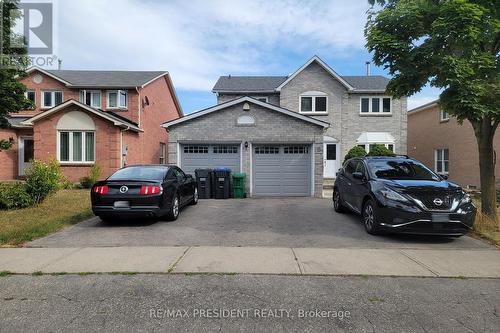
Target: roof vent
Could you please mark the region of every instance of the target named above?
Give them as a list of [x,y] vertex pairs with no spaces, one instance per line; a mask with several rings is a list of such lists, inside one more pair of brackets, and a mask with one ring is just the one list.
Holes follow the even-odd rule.
[[371,65],[370,61],[366,61],[365,63],[366,67],[366,76],[370,76],[371,74],[371,70],[370,65]]
[[248,111],[250,110],[250,106],[249,103],[244,103],[243,106],[243,111]]

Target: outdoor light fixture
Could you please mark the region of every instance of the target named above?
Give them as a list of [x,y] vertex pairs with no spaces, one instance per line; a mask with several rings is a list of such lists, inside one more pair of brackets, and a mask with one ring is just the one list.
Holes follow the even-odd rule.
[[244,146],[246,148],[248,148],[248,143],[249,142],[245,141]]

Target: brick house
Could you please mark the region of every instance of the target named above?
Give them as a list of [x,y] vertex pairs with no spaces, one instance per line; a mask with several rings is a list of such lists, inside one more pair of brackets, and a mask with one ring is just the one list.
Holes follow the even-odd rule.
[[160,126],[164,122],[183,116],[169,73],[157,71],[96,71],[74,70],[46,70],[34,67],[28,70],[28,75],[19,79],[27,88],[26,97],[34,102],[36,108],[9,115],[10,128],[0,130],[0,139],[14,138],[14,144],[10,150],[0,152],[0,180],[12,180],[23,176],[32,159],[47,161],[52,158],[58,159],[65,175],[69,180],[75,182],[88,174],[90,167],[94,164],[100,165],[103,171],[102,177],[106,177],[118,168],[130,164],[166,163],[168,135]]
[[[464,120],[463,125],[459,124],[456,118],[441,110],[436,100],[408,111],[408,154],[422,162],[439,174],[447,175],[450,180],[465,188],[475,189],[480,187],[479,154],[475,135],[472,126],[468,120]],[[500,151],[500,137],[497,133],[494,139],[494,151]],[[500,183],[498,177],[500,173],[500,164],[495,164],[495,172],[497,179],[497,188],[500,188]]]
[[389,79],[381,76],[341,76],[318,57],[314,56],[289,76],[220,76],[213,89],[217,97],[217,105],[168,122],[163,125],[169,133],[169,162],[179,165],[185,172],[192,173],[198,167],[228,167],[237,172],[244,172],[248,175],[246,192],[252,196],[330,196],[334,178],[347,152],[354,146],[359,145],[369,151],[374,144],[382,144],[399,154],[406,154],[406,98],[397,99],[385,93]]

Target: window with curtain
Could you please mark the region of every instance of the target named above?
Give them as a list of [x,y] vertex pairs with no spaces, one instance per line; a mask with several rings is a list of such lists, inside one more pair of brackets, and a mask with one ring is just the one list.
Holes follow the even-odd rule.
[[80,102],[81,102],[94,108],[101,108],[101,92],[98,90],[81,90],[80,93]]
[[92,131],[59,131],[59,161],[64,162],[95,162],[95,133]]
[[128,104],[128,94],[126,90],[111,90],[107,92],[107,108],[115,108],[126,109]]

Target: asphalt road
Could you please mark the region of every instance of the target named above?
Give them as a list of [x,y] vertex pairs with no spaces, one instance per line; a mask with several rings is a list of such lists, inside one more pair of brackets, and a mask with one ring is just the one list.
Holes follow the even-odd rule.
[[131,221],[116,221],[106,224],[96,218],[85,221],[63,231],[29,243],[28,246],[43,247],[141,246],[172,246],[181,245],[198,246],[257,246],[290,247],[353,248],[407,248],[430,249],[469,249],[490,248],[483,242],[467,237],[463,238],[402,236],[372,236],[367,234],[358,216],[351,214],[337,214],[332,207],[331,200],[308,198],[278,198],[272,199],[219,200],[201,200],[197,206],[189,206],[182,210],[179,219],[173,222],[149,220]]
[[0,332],[54,331],[106,332],[143,331],[202,332],[223,331],[260,332],[268,331],[279,332],[335,332],[339,331],[372,332],[497,332],[500,325],[500,280],[485,279],[318,277],[233,275],[102,275],[63,275],[59,276],[12,276],[0,278]]

